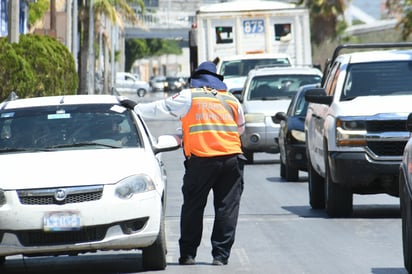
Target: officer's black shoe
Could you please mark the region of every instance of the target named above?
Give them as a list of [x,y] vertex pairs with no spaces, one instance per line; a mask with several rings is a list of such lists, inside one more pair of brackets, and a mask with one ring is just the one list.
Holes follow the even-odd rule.
[[226,260],[225,260],[218,258],[214,258],[212,262],[212,265],[220,266],[227,265],[228,261]]
[[195,264],[195,260],[193,256],[187,255],[189,256],[184,256],[179,258],[179,264],[182,265],[193,265]]

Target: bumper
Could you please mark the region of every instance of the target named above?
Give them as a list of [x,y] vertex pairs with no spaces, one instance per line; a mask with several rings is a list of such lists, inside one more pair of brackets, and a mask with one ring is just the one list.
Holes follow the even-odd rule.
[[279,133],[279,127],[270,125],[258,124],[246,123],[245,131],[241,137],[242,147],[247,150],[253,152],[279,153],[278,137]]
[[306,171],[307,169],[307,163],[306,148],[305,144],[295,144],[293,145],[287,145],[286,148],[287,157],[286,157],[289,166],[293,166],[300,170]]
[[[106,189],[99,201],[77,203],[61,205],[21,205],[15,191],[7,191],[6,196],[8,203],[0,208],[0,256],[23,254],[30,255],[54,255],[80,253],[101,250],[116,250],[121,249],[126,250],[142,248],[151,245],[157,238],[159,231],[161,219],[162,203],[157,191],[152,191],[136,195],[127,200],[115,199]],[[63,231],[43,231],[43,219],[48,213],[55,212],[77,212],[80,218],[81,227],[77,230]]]
[[387,193],[398,197],[398,180],[400,161],[393,161],[377,162],[372,160],[364,153],[345,153],[331,152],[329,155],[329,162],[332,180],[337,183],[351,188],[354,193],[364,194]]

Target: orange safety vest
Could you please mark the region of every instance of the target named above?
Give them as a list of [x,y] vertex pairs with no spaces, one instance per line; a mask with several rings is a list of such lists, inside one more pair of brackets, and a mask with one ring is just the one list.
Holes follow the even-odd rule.
[[[198,88],[192,90],[192,104],[190,109],[186,115],[181,118],[182,123],[184,152],[186,156],[210,157],[237,154],[242,154],[240,138],[236,121],[238,116],[237,102],[233,95],[226,92],[220,92],[212,90]],[[226,107],[216,95],[219,93],[221,98],[226,102]],[[227,110],[228,105],[233,111]]]

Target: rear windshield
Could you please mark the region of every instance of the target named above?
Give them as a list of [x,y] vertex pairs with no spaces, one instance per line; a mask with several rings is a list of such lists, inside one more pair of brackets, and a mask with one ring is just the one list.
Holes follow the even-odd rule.
[[75,105],[59,107],[54,106],[4,110],[0,112],[0,152],[24,150],[61,149],[81,149],[136,147],[140,147],[142,143],[133,119],[130,112],[122,110],[118,106],[112,105],[99,104],[97,105]]
[[315,84],[320,83],[322,77],[318,75],[296,74],[284,75],[273,75],[257,76],[252,79],[250,83],[249,92],[247,96],[248,100],[276,100],[284,98],[292,98],[296,93],[299,87],[310,84]]
[[289,58],[265,58],[267,59],[260,58],[255,59],[249,59],[239,60],[227,61],[223,61],[222,66],[220,70],[220,74],[227,78],[245,76],[247,76],[248,72],[258,66],[265,66],[269,65],[278,66],[290,66]]
[[378,62],[358,64],[353,64],[349,67],[345,82],[341,96],[341,100],[349,100],[361,96],[371,96],[378,95],[376,96],[399,95],[412,94],[412,61],[392,61],[390,62]]

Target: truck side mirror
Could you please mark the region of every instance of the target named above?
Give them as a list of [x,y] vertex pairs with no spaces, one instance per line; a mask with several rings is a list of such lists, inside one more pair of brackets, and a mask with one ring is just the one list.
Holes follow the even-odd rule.
[[315,103],[322,104],[331,105],[331,104],[333,100],[333,96],[331,96],[327,95],[325,89],[323,88],[313,88],[315,89],[308,90],[305,95],[305,100],[310,103]]

